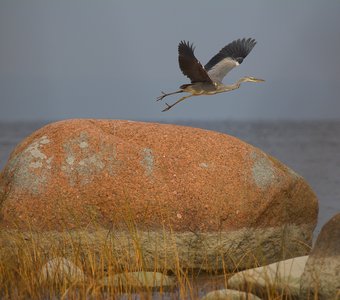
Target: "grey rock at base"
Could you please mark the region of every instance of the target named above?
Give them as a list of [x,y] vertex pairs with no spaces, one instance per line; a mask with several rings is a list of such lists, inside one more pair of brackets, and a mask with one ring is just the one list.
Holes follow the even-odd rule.
[[323,227],[319,235],[307,261],[305,269],[301,278],[301,282],[300,299],[314,299],[315,296],[320,300],[327,300],[340,299],[340,213],[338,213],[329,220]]
[[237,290],[225,289],[221,289],[223,290],[218,290],[210,292],[200,299],[203,300],[251,300],[261,300],[260,298],[250,293],[242,292]]
[[300,289],[300,279],[306,264],[308,256],[301,256],[260,267],[239,272],[232,276],[228,281],[228,287],[236,289],[247,290],[251,286],[258,290],[274,289],[280,292],[283,291],[284,293],[294,297],[299,295]]

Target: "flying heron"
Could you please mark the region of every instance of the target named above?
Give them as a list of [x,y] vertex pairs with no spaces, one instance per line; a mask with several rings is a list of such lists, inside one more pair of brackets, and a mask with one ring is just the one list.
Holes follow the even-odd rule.
[[163,112],[168,110],[180,102],[192,96],[209,95],[231,91],[239,88],[242,82],[262,82],[265,80],[252,77],[243,77],[233,84],[229,85],[224,85],[222,81],[226,74],[236,66],[240,65],[256,44],[256,40],[249,38],[248,39],[242,38],[234,41],[224,47],[214,56],[210,60],[204,67],[201,64],[194,55],[194,46],[188,42],[184,41],[180,41],[178,48],[179,58],[178,56],[179,66],[183,74],[187,76],[191,80],[191,84],[185,84],[181,85],[179,90],[171,93],[160,92],[163,94],[157,98],[157,101],[161,100],[165,97],[171,95],[186,92],[191,94],[184,96],[171,105],[165,102],[166,106]]

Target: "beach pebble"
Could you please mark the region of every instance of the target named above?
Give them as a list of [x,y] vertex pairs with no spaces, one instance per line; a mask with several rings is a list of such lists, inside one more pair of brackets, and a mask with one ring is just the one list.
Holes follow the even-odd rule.
[[41,270],[40,277],[42,281],[48,281],[59,282],[66,281],[70,283],[85,281],[85,276],[83,271],[77,266],[69,260],[62,257],[57,257],[50,260],[43,266]]
[[280,292],[282,291],[287,294],[295,297],[299,295],[300,289],[300,279],[305,267],[308,257],[309,256],[301,256],[260,267],[239,272],[232,276],[227,283],[229,288],[244,290],[248,290],[250,286],[253,289],[259,289],[263,290],[270,289],[274,289]]
[[226,289],[222,289],[224,290],[218,290],[210,292],[200,299],[203,300],[261,300],[260,298],[250,293],[248,293],[236,290]]

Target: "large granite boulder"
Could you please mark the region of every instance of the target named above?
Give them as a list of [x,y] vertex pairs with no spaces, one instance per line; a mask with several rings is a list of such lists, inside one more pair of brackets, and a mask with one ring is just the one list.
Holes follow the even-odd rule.
[[334,216],[324,225],[310,254],[301,278],[300,299],[317,299],[321,300],[340,299],[340,212]]
[[160,261],[172,258],[179,258],[183,266],[221,268],[224,264],[233,269],[253,266],[253,262],[267,263],[308,253],[317,219],[318,207],[317,198],[305,180],[289,168],[259,149],[226,134],[182,126],[114,120],[68,120],[50,124],[35,132],[16,147],[0,177],[1,225],[9,229],[16,228],[45,231],[49,230],[82,229],[100,230],[114,228],[115,238],[127,228],[129,233],[138,231],[139,247],[154,260],[154,250],[156,246]]

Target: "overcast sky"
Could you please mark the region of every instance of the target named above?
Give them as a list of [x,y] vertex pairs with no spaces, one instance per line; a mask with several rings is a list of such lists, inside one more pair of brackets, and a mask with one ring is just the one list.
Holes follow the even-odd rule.
[[[99,118],[153,120],[190,119],[340,119],[340,1],[293,0],[289,1],[219,1],[195,0],[191,1],[175,0],[161,1],[97,0],[0,0],[0,120],[43,120],[73,118]],[[235,39],[245,37],[253,37],[259,42],[242,64],[225,78],[224,83],[232,83],[246,74],[265,79],[265,83],[245,83],[239,90],[214,96],[191,97],[168,112],[162,113],[165,104],[154,101],[162,90],[168,92],[177,90],[178,86],[189,81],[178,69],[177,46],[180,40],[189,40],[195,44],[197,58],[204,64],[226,44]],[[174,96],[168,99],[170,104],[179,98]]]

